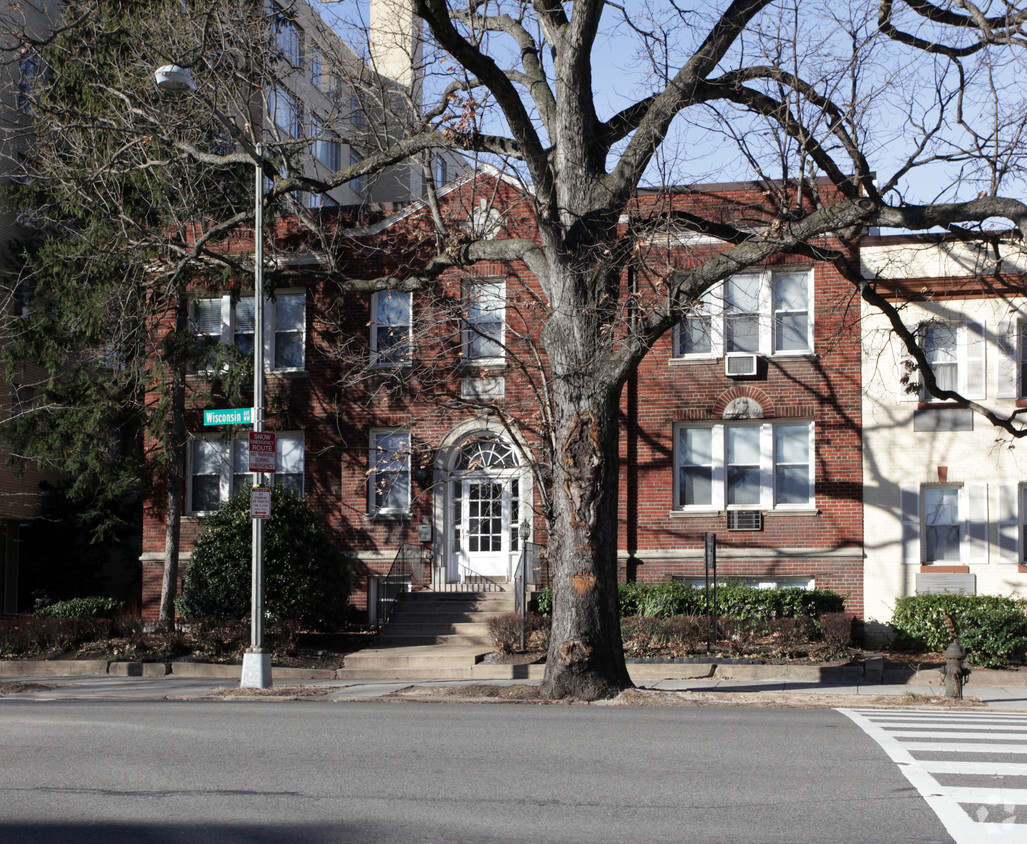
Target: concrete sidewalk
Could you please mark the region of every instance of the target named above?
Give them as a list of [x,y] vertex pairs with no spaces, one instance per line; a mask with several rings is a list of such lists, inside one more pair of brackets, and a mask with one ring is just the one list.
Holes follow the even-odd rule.
[[[631,672],[637,687],[658,691],[694,693],[696,701],[730,703],[732,697],[751,703],[754,698],[790,705],[826,705],[817,699],[825,696],[851,698],[851,706],[893,697],[896,704],[914,703],[921,698],[943,697],[945,688],[939,671],[911,675],[916,682],[868,682],[861,678],[818,676],[814,666],[743,666],[757,676],[741,677],[716,676],[682,677],[681,665],[646,665],[645,670]],[[80,673],[70,674],[59,671],[69,663],[0,663],[0,700],[178,701],[217,698],[248,699],[238,694],[239,666],[189,664],[188,677],[181,673],[129,675],[129,671],[108,672],[106,664],[73,663]],[[324,700],[347,701],[379,699],[404,689],[411,694],[437,686],[460,687],[491,685],[537,684],[540,678],[471,680],[446,678],[345,680],[310,675],[321,673],[298,669],[272,668],[274,687],[286,698],[300,697]],[[1027,711],[1027,689],[1022,672],[976,671],[964,689],[965,698],[981,700],[989,708]],[[715,674],[708,666],[690,665],[690,669]]]

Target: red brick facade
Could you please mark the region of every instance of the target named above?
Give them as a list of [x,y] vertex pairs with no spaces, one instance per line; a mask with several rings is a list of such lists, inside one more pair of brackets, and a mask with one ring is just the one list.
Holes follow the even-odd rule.
[[[794,269],[812,266],[813,354],[763,358],[755,378],[726,377],[723,358],[675,360],[672,332],[657,343],[624,389],[621,406],[619,553],[623,578],[646,580],[703,576],[703,532],[717,532],[720,576],[772,579],[803,577],[845,594],[849,611],[862,613],[862,534],[859,305],[852,288],[831,265],[790,257],[772,263]],[[425,521],[435,526],[435,550],[444,555],[453,537],[439,524],[448,506],[444,459],[460,431],[512,429],[523,445],[537,454],[541,439],[542,373],[534,352],[545,314],[537,282],[522,263],[486,264],[445,272],[435,290],[414,293],[414,367],[369,369],[370,294],[349,292],[315,275],[278,281],[280,288],[306,288],[306,362],[304,372],[270,373],[267,382],[268,429],[304,433],[304,492],[355,561],[358,577],[350,601],[366,609],[369,579],[386,572],[400,543],[417,543],[417,526]],[[787,419],[814,423],[814,503],[800,511],[764,507],[761,531],[727,531],[723,506],[692,512],[675,506],[675,425],[719,422],[733,398],[752,399],[768,424]],[[347,277],[405,276],[431,248],[430,217],[423,211],[382,222],[376,232],[341,245]],[[505,281],[507,358],[502,365],[469,366],[461,356],[462,284],[483,278]],[[371,430],[395,428],[411,431],[410,513],[385,517],[368,515]],[[527,205],[513,187],[503,182],[482,185],[471,181],[446,195],[445,212],[466,220],[483,195],[502,209],[503,236],[533,236]],[[157,487],[144,512],[143,616],[154,619],[159,600],[164,532],[163,491]],[[674,245],[653,252],[654,257],[629,285],[654,290],[677,269],[694,263],[697,248]],[[751,211],[761,194],[746,186],[728,186],[674,200]],[[190,378],[189,430],[202,433],[200,407],[220,407],[201,377]],[[461,397],[469,383],[499,386],[504,390],[492,414]],[[304,248],[300,230],[281,220],[277,233],[280,249]],[[187,557],[200,522],[187,516],[182,527],[182,556]],[[536,515],[532,540],[545,545],[544,524]]]

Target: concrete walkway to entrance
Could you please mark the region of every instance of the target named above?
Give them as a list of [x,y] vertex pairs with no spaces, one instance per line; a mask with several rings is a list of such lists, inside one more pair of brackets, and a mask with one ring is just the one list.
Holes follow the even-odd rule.
[[[724,703],[727,696],[765,697],[768,704],[802,705],[805,698],[814,706],[813,695],[849,696],[854,706],[873,698],[894,698],[897,704],[944,696],[944,685],[939,671],[922,671],[907,677],[904,683],[885,676],[882,682],[870,682],[861,677],[830,676],[829,667],[775,665],[723,666],[666,664],[631,665],[634,684],[643,689],[694,693],[699,703],[706,694]],[[171,674],[123,669],[116,666],[135,666],[143,663],[0,661],[0,700],[187,700],[230,696],[237,701],[240,666],[175,663]],[[520,678],[455,678],[446,676],[399,679],[382,678],[342,679],[323,675],[335,672],[272,668],[273,685],[285,697],[309,697],[339,701],[379,699],[403,690],[448,686],[536,684],[542,675]],[[975,669],[963,691],[968,700],[976,699],[990,708],[1027,710],[1027,673]],[[544,668],[540,666],[491,666],[495,668]]]

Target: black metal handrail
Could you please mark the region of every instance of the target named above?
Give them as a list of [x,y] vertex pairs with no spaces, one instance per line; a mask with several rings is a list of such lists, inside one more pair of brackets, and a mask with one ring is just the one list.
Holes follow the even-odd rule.
[[540,587],[548,584],[548,556],[544,553],[545,547],[535,543],[523,542],[515,577],[515,595],[516,611],[523,614],[526,609],[526,592],[529,587]]
[[410,591],[415,587],[424,587],[424,575],[423,546],[404,542],[397,550],[396,556],[388,574],[378,580],[377,591],[376,622],[380,625],[384,625],[391,615],[400,594]]

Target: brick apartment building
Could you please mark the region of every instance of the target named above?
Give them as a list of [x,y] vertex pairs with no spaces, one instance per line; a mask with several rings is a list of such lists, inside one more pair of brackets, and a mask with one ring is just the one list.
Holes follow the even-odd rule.
[[[267,429],[279,432],[276,481],[302,492],[328,523],[358,572],[351,602],[362,611],[403,543],[419,544],[418,531],[430,527],[433,582],[510,575],[525,523],[530,541],[545,546],[544,487],[545,360],[537,341],[546,316],[537,281],[519,261],[448,270],[428,289],[353,293],[319,272],[324,263],[289,220],[279,220],[276,235],[279,273],[268,319]],[[654,347],[625,389],[622,397],[619,550],[624,579],[701,578],[704,532],[718,533],[719,575],[764,584],[799,584],[838,589],[851,612],[862,613],[861,394],[859,308],[851,287],[830,264],[784,256],[726,280]],[[202,428],[201,409],[219,406],[203,373],[189,377],[192,403],[182,562],[206,514],[236,488],[251,483],[245,471],[245,430]],[[339,272],[351,278],[415,278],[433,244],[430,214],[418,204],[364,227],[360,238],[338,237]],[[481,236],[533,236],[531,211],[517,186],[488,171],[456,179],[442,195],[443,215]],[[662,235],[623,279],[641,303],[691,262],[721,248],[712,238]],[[763,194],[754,184],[722,184],[639,197],[634,214],[649,214],[656,202],[767,217]],[[243,329],[247,293],[240,287],[237,299],[200,294],[192,304],[197,330],[240,347],[253,339]],[[143,546],[143,617],[154,619],[159,601],[164,493],[159,488],[145,504]]]

